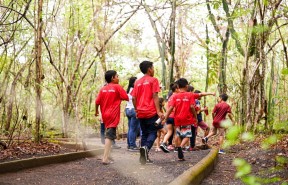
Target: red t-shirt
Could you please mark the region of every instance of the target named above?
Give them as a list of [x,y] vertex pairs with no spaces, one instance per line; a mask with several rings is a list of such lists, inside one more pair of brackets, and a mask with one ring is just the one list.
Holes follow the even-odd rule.
[[118,84],[117,84],[110,83],[105,86],[101,88],[99,93],[96,99],[95,103],[100,106],[100,108],[102,116],[103,121],[105,125],[105,128],[111,128],[115,127],[119,124],[120,116],[120,108],[121,100],[125,100],[128,101],[129,99],[127,94],[125,90]]
[[213,121],[213,126],[217,128],[220,128],[221,127],[220,123],[226,119],[226,115],[229,113],[231,113],[231,109],[230,105],[229,105],[225,102],[221,102],[216,105],[215,106],[212,112],[212,113],[216,115],[214,116]]
[[156,93],[160,92],[160,88],[158,79],[150,76],[148,75],[144,75],[144,76],[135,82],[134,87],[131,93],[132,96],[135,97],[136,101],[137,117],[140,118],[150,118],[156,115],[158,113],[157,112],[153,97],[153,94]]
[[192,105],[195,106],[195,100],[192,92],[181,92],[176,94],[175,94],[171,103],[171,106],[175,107],[174,119],[175,125],[176,126],[181,126],[192,125],[197,128],[196,119],[190,110],[190,106]]
[[[169,97],[168,101],[167,108],[167,110],[173,105],[171,105],[175,96],[175,94],[173,94]],[[169,116],[170,118],[174,118],[174,114],[176,113],[174,113],[175,111],[174,107],[173,109]]]

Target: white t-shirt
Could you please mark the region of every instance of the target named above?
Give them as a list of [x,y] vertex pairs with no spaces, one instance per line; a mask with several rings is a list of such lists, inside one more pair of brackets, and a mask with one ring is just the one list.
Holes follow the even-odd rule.
[[132,92],[133,88],[130,88],[128,95],[129,99],[129,101],[127,103],[126,108],[130,109],[134,108],[133,102],[132,101],[132,97],[130,93]]

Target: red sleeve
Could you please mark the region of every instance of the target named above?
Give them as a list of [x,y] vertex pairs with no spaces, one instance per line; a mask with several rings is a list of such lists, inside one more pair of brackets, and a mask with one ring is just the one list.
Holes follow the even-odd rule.
[[217,105],[219,104],[215,105],[214,109],[213,109],[212,113],[215,113],[217,110],[218,105],[217,107]]
[[130,93],[131,96],[135,97],[136,95],[136,86],[134,84],[134,87]]
[[175,96],[173,95],[170,97],[170,101],[168,103],[169,107],[173,106],[174,108],[175,106]]
[[122,100],[124,100],[128,101],[129,99],[129,98],[125,90],[124,90],[119,84],[118,89],[120,95],[120,99]]
[[152,93],[160,92],[160,87],[159,82],[157,78],[154,78],[153,82],[152,83]]
[[196,100],[194,94],[195,96],[194,92],[190,98],[190,105],[194,105],[194,108],[196,104],[195,101]]
[[101,99],[101,91],[102,93],[101,89],[97,96],[95,102],[95,104],[100,105]]
[[193,96],[195,100],[199,98],[200,96],[200,94],[198,93],[193,93]]
[[228,113],[232,113],[231,109],[230,105],[227,111]]

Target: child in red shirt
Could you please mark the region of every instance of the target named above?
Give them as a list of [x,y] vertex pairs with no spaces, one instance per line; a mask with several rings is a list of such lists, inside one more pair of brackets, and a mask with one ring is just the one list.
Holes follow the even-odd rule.
[[181,161],[185,161],[182,149],[189,140],[189,139],[195,131],[195,130],[197,126],[197,117],[196,112],[194,107],[195,105],[195,100],[192,93],[188,92],[187,93],[188,87],[188,81],[184,78],[180,78],[176,83],[178,84],[179,88],[179,93],[175,94],[171,103],[171,105],[167,112],[165,116],[165,120],[167,120],[169,116],[173,109],[174,109],[174,117],[176,134],[175,141],[176,139],[175,144],[177,148],[178,154],[178,160]]
[[112,70],[108,70],[105,74],[105,79],[107,83],[108,84],[101,88],[95,102],[96,106],[95,116],[99,116],[99,105],[100,107],[103,121],[106,129],[105,136],[105,145],[103,158],[102,162],[105,166],[106,165],[112,162],[108,160],[110,156],[112,143],[113,140],[116,139],[116,128],[119,123],[120,117],[120,105],[122,100],[124,100],[128,101],[129,99],[127,94],[125,90],[118,84],[119,82],[119,78],[116,71]]
[[208,138],[214,135],[216,135],[218,129],[219,133],[219,153],[221,154],[225,154],[224,150],[222,148],[222,143],[223,145],[226,129],[227,128],[222,127],[221,124],[225,119],[226,121],[226,115],[228,115],[228,116],[232,122],[234,122],[233,117],[231,110],[231,107],[226,102],[228,98],[228,95],[224,93],[225,94],[221,94],[218,98],[218,104],[216,105],[215,106],[212,112],[213,122],[213,127],[212,132],[210,132],[207,136],[202,139],[203,144],[207,144]]
[[140,122],[140,126],[142,131],[141,141],[140,156],[140,163],[143,164],[150,163],[154,163],[149,159],[148,152],[152,147],[157,135],[158,126],[155,123],[158,118],[164,119],[164,116],[160,109],[159,102],[158,92],[160,92],[160,88],[158,79],[154,77],[154,70],[153,63],[149,61],[144,61],[139,64],[140,69],[144,76],[135,82],[133,91],[131,92],[133,104],[134,104],[136,115]]

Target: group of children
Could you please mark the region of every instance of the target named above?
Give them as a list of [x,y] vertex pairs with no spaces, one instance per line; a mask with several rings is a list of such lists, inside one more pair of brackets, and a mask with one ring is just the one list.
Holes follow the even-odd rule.
[[[215,95],[215,93],[202,93],[198,91],[193,92],[193,87],[188,85],[188,81],[184,78],[180,78],[170,86],[172,93],[168,100],[165,114],[162,108],[163,103],[160,103],[161,99],[158,95],[160,91],[160,87],[158,79],[154,77],[154,70],[153,63],[149,61],[144,61],[139,64],[140,69],[144,76],[133,82],[133,88],[126,93],[124,89],[119,84],[119,79],[116,71],[110,70],[105,73],[105,78],[107,85],[101,88],[96,99],[96,110],[95,115],[99,116],[99,105],[100,107],[103,121],[106,129],[105,136],[105,145],[102,163],[105,165],[111,163],[110,156],[112,142],[116,137],[116,128],[119,122],[120,116],[120,104],[122,100],[130,101],[129,110],[133,109],[135,116],[140,123],[141,133],[140,162],[142,164],[153,163],[149,156],[149,152],[158,136],[158,145],[164,152],[168,153],[172,148],[172,140],[174,135],[175,150],[178,152],[178,161],[185,161],[182,148],[190,141],[189,151],[194,150],[195,144],[197,127],[200,126],[205,132],[205,136],[202,140],[204,144],[207,144],[208,138],[216,134],[218,129],[220,134],[219,140],[220,146],[219,153],[225,153],[221,148],[225,134],[225,129],[221,127],[221,122],[225,120],[227,113],[232,122],[233,120],[230,106],[225,102],[229,97],[225,94],[221,94],[218,99],[218,103],[213,110],[212,114],[213,118],[213,129],[209,134],[209,127],[203,122],[201,112],[207,110],[207,108],[201,108],[199,100],[202,96]],[[134,142],[127,141],[129,149],[138,150]],[[160,138],[161,132],[164,136],[162,143],[160,145]],[[166,123],[166,130],[162,127]],[[128,132],[128,140],[132,140],[131,139]],[[128,122],[129,128],[132,123]],[[135,137],[133,134],[133,141]],[[126,112],[127,115],[127,107]]]

